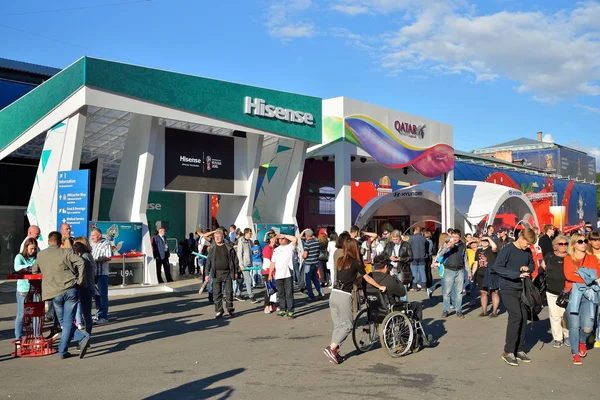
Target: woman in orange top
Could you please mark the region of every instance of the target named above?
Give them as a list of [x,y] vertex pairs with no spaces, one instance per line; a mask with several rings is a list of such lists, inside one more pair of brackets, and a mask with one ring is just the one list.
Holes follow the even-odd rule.
[[[597,258],[593,255],[587,253],[588,240],[581,234],[576,233],[571,237],[568,255],[564,259],[565,290],[571,292],[569,304],[567,308],[569,320],[569,336],[572,344],[573,364],[578,365],[582,364],[581,358],[584,358],[587,354],[587,338],[593,330],[595,316],[594,314],[595,306],[579,289],[580,285],[585,287],[584,279],[575,272],[580,268],[586,268],[594,270],[600,275],[600,269]],[[577,283],[575,290],[573,290],[573,283]]]

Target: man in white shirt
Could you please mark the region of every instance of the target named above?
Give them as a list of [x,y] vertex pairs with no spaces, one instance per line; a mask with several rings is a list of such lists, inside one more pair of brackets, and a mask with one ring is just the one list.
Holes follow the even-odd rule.
[[90,235],[91,240],[90,242],[92,249],[92,256],[96,264],[95,279],[99,294],[94,296],[96,307],[96,315],[93,317],[96,324],[103,324],[108,322],[108,291],[109,263],[112,256],[112,249],[109,241],[103,238],[101,230],[97,228],[93,228]]
[[294,318],[293,278],[293,257],[297,242],[297,237],[290,235],[280,234],[276,236],[279,242],[279,246],[273,252],[269,274],[269,281],[275,276],[278,297],[280,309],[279,316],[287,316],[289,320]]

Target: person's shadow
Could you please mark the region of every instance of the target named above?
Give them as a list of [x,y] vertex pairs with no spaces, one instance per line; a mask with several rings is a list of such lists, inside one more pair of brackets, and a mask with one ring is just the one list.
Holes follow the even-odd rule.
[[238,368],[214,375],[167,390],[145,398],[147,400],[157,400],[162,399],[169,400],[174,399],[183,400],[210,399],[214,398],[218,400],[224,400],[230,398],[235,390],[233,387],[226,385],[209,388],[213,384],[220,381],[237,375],[245,371],[245,368]]

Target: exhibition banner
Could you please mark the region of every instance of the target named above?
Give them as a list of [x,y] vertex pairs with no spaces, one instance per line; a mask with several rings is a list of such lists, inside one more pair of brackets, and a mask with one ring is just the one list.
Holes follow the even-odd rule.
[[270,230],[274,230],[276,234],[296,235],[296,226],[292,224],[269,224],[261,223],[259,224],[255,224],[256,238],[260,241],[264,241],[265,234]]
[[166,128],[165,133],[165,189],[187,191],[214,193],[234,193],[234,137],[214,135],[190,131]]
[[88,229],[89,177],[89,170],[75,170],[71,171],[59,171],[58,175],[57,196],[57,231],[60,231],[61,224],[66,223],[71,226],[71,232],[74,237],[83,236],[87,237]]
[[90,231],[94,228],[99,228],[102,232],[104,238],[110,242],[114,257],[115,256],[130,253],[141,253],[142,249],[142,223],[133,222],[94,221],[89,224]]

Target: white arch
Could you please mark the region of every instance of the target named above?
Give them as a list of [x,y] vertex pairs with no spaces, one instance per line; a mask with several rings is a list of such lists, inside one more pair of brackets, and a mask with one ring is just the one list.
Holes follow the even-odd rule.
[[493,206],[492,210],[489,215],[488,221],[493,222],[500,208],[507,200],[512,199],[516,199],[520,200],[527,209],[527,212],[523,213],[523,215],[517,215],[518,219],[524,220],[528,222],[529,217],[533,217],[534,221],[534,226],[539,227],[539,223],[535,211],[531,202],[521,191],[516,190],[507,188],[507,189],[498,199]]

